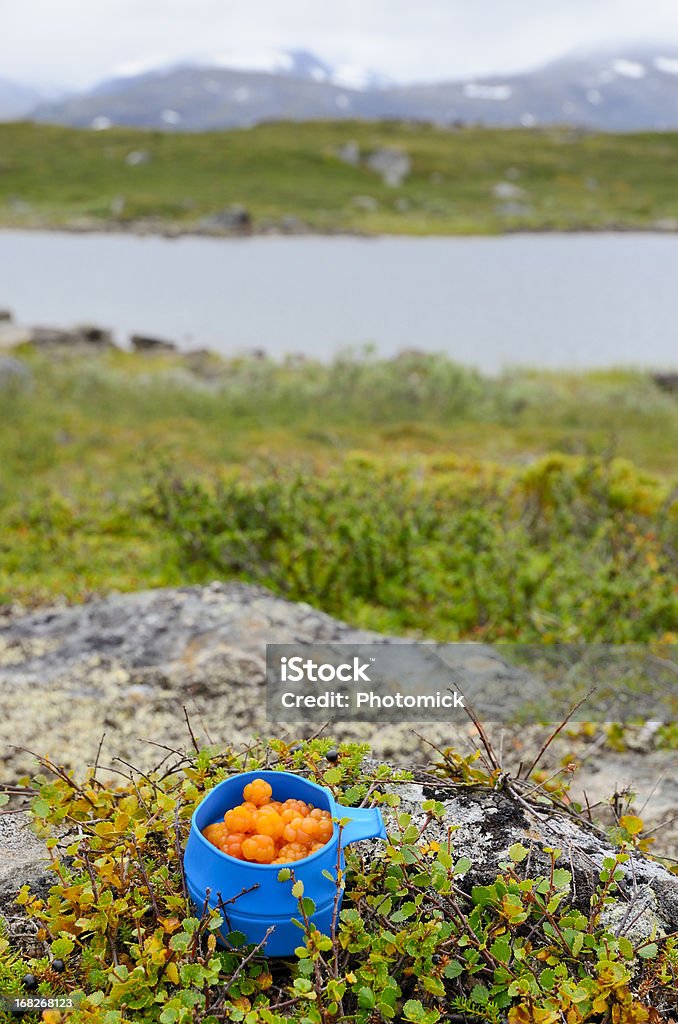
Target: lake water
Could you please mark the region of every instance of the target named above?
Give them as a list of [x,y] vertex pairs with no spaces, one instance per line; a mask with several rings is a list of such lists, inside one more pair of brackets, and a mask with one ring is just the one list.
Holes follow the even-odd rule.
[[19,323],[65,327],[86,321],[113,328],[121,344],[131,332],[155,334],[176,341],[181,348],[208,347],[225,354],[260,347],[276,358],[292,351],[328,359],[340,349],[373,343],[380,354],[391,355],[403,349],[438,351],[491,373],[514,364],[578,368],[615,365],[674,367],[678,364],[678,236],[641,234],[521,235],[486,238],[444,238],[258,237],[247,239],[165,238],[0,231],[0,305],[12,309]]

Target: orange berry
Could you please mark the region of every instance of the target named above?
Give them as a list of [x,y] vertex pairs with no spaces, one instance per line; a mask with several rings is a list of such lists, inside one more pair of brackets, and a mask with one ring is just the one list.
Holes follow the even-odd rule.
[[260,835],[266,835],[278,840],[282,836],[285,826],[279,814],[275,810],[265,813],[261,810],[258,814],[255,822],[256,832]]
[[202,833],[207,840],[217,846],[217,841],[220,836],[220,828],[219,823],[214,823],[207,826]]
[[242,847],[246,837],[244,834],[233,833],[226,837],[221,845],[221,849],[226,853],[238,859],[244,859]]
[[255,825],[254,813],[241,805],[226,812],[224,820],[227,828],[230,833],[250,833],[254,831]]
[[320,841],[324,843],[328,842],[331,838],[333,834],[333,822],[329,819],[323,819],[318,823],[317,836]]
[[259,807],[269,802],[272,795],[272,788],[269,783],[262,779],[256,779],[244,787],[243,796],[246,801],[251,801]]
[[269,836],[261,835],[247,837],[242,844],[242,851],[245,859],[260,863],[271,863],[275,857],[275,845],[273,839]]

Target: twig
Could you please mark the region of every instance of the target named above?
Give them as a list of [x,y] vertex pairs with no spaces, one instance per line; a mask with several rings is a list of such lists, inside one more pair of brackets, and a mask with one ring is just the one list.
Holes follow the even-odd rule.
[[189,733],[196,753],[200,753],[200,747],[197,741],[191,725],[187,709],[185,705],[182,705],[182,708]]
[[96,776],[99,765],[99,761],[103,746],[106,734],[105,731],[102,734],[98,747],[96,756],[93,768],[93,775],[92,777],[93,781],[96,781]]
[[575,704],[564,719],[550,735],[544,743],[528,769],[524,778],[528,779],[534,770],[548,748],[576,712],[589,697],[595,692],[595,688],[591,690]]
[[160,912],[151,883],[144,864],[141,852],[139,848],[135,837],[131,835],[132,841],[138,859],[140,870],[152,904],[155,916],[156,924],[160,916]]
[[275,930],[275,926],[270,926],[266,932],[263,938],[240,964],[230,979],[225,985],[225,992],[232,987],[246,966],[263,948],[268,938]]
[[473,707],[469,705],[465,707],[465,711],[476,729],[489,760],[490,766],[497,771],[501,771],[501,765],[497,758],[496,754],[483,725]]
[[174,809],[175,841],[175,849],[180,876],[183,894],[185,899],[188,899],[188,892],[181,848],[180,836],[179,811],[179,803],[176,801]]

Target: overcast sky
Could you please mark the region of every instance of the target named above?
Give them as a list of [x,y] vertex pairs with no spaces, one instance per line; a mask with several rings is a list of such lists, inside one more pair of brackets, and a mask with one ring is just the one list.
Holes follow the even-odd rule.
[[666,47],[678,46],[678,0],[237,0],[0,0],[0,77],[61,86],[85,86],[107,77],[121,69],[229,53],[244,57],[275,47],[307,48],[330,62],[366,67],[402,81],[435,79],[524,69],[576,48],[658,41]]

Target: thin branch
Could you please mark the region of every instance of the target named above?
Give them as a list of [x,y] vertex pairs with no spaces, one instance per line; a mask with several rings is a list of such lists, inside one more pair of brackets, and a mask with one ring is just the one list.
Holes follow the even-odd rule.
[[544,743],[528,769],[524,778],[528,779],[534,770],[548,748],[576,712],[589,697],[595,692],[595,688],[591,690],[575,704],[564,719],[550,735]]

